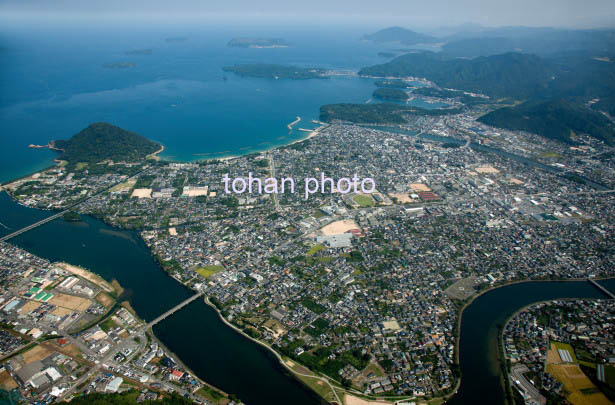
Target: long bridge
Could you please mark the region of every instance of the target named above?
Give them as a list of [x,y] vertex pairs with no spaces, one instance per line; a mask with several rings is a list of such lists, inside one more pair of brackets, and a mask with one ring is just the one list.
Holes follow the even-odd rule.
[[4,236],[0,238],[0,242],[4,242],[21,234],[54,220],[59,217],[65,214],[69,210],[64,210],[35,223],[30,225],[10,234]]
[[148,323],[145,329],[148,329],[181,309],[198,298],[203,296],[205,294],[202,292],[200,292],[182,302],[169,310]]
[[605,288],[605,287],[598,283],[593,279],[588,279],[589,283],[611,298],[611,299],[615,299],[615,294]]

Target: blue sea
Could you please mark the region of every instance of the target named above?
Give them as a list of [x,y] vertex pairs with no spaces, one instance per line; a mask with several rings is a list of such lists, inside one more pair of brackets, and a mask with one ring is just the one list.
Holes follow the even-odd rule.
[[[369,100],[374,89],[373,80],[348,76],[308,80],[284,80],[243,78],[222,71],[223,66],[239,63],[277,63],[355,71],[362,67],[387,61],[376,54],[392,47],[362,42],[361,36],[375,28],[367,27],[278,26],[226,24],[179,25],[77,24],[28,24],[4,23],[0,35],[0,181],[5,181],[51,165],[56,153],[46,149],[29,149],[28,144],[45,144],[51,140],[69,138],[92,122],[106,121],[160,142],[167,148],[161,157],[171,160],[186,161],[249,153],[288,143],[306,136],[299,128],[312,129],[322,104],[344,102],[362,103]],[[226,47],[227,41],[237,36],[258,37],[282,37],[292,44],[290,48],[250,49]],[[134,63],[136,67],[116,69],[102,67],[110,63]],[[131,55],[126,52],[151,48],[150,55]],[[302,120],[290,132],[287,127],[298,115]]]

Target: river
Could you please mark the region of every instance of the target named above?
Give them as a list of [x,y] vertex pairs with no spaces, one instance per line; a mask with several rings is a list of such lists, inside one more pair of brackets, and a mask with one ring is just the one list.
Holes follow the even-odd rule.
[[[215,311],[201,300],[197,300],[155,326],[153,331],[159,339],[201,378],[227,392],[235,394],[250,405],[271,404],[319,404],[319,398],[287,373],[271,353],[232,330],[221,321]],[[52,261],[63,261],[90,269],[108,280],[117,279],[124,288],[133,308],[145,321],[152,319],[190,296],[192,292],[167,275],[156,262],[137,233],[115,229],[94,218],[84,216],[84,221],[79,223],[56,220],[14,238],[10,242],[34,254]],[[476,299],[464,312],[461,329],[461,368],[463,377],[459,392],[450,402],[456,404],[474,404],[488,397],[495,399],[489,403],[503,403],[496,357],[497,349],[497,326],[515,311],[532,302],[565,297],[603,298],[602,294],[587,282],[531,282],[503,287],[487,293]],[[0,222],[10,229],[0,226],[0,237],[50,215],[51,211],[44,211],[23,207],[10,199],[6,193],[0,193]],[[604,285],[611,290],[615,289],[615,280],[607,280]]]

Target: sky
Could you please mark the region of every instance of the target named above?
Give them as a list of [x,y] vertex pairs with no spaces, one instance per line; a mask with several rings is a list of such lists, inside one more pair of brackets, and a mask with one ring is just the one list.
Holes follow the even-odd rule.
[[0,18],[7,19],[29,18],[33,19],[85,21],[95,19],[168,21],[187,20],[216,21],[232,20],[239,21],[247,20],[255,22],[286,21],[324,22],[345,24],[400,25],[410,28],[431,28],[470,23],[491,27],[516,25],[566,27],[572,28],[615,27],[615,0],[412,0],[191,0],[0,0]]

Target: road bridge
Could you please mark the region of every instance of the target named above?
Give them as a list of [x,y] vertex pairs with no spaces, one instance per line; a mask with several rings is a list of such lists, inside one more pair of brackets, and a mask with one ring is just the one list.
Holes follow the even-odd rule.
[[608,290],[603,286],[592,279],[588,279],[589,283],[596,287],[598,289],[602,292],[608,296],[612,299],[615,299],[615,294]]
[[21,234],[52,221],[61,216],[65,214],[69,210],[65,210],[51,216],[21,229],[8,235],[6,235],[0,238],[0,241],[4,242]]
[[181,309],[185,306],[197,299],[203,296],[204,292],[199,292],[186,300],[177,305],[169,310],[148,323],[146,329],[148,329]]

